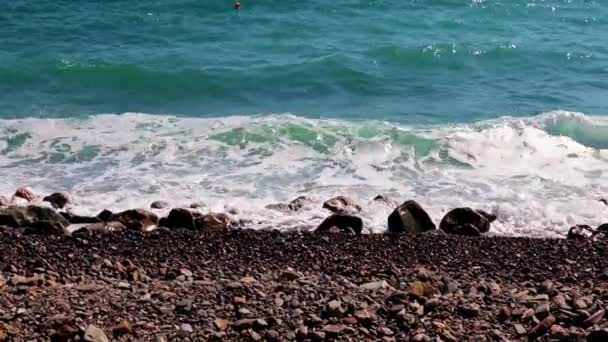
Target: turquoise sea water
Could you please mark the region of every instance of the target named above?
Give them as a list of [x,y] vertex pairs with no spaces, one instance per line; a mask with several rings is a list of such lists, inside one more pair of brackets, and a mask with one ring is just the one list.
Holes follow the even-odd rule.
[[[0,3],[0,172],[0,193],[9,194],[15,186],[29,184],[43,191],[66,190],[73,192],[86,210],[141,205],[159,197],[210,202],[211,208],[238,202],[250,217],[266,204],[305,193],[322,198],[336,194],[348,194],[363,200],[379,192],[392,193],[396,198],[417,197],[438,219],[448,207],[466,204],[498,212],[500,232],[544,235],[542,227],[559,234],[571,223],[600,223],[606,218],[596,199],[607,191],[605,171],[608,165],[608,78],[608,2],[587,0],[332,0],[243,0],[240,12],[227,0],[13,0]],[[383,229],[384,217],[374,209],[365,218],[374,230]],[[312,209],[310,215],[298,218],[307,222],[322,214]],[[271,212],[259,216],[272,217],[270,225],[278,222]]]

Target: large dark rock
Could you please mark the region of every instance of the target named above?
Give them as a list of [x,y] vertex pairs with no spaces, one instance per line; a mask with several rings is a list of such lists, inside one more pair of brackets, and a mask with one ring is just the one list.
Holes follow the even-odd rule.
[[167,208],[169,207],[169,203],[165,201],[155,201],[151,203],[150,207],[153,209],[162,209]]
[[106,234],[126,231],[127,229],[122,223],[118,222],[98,222],[100,223],[95,223],[81,228],[71,233],[74,236],[91,235],[102,234]]
[[350,214],[357,213],[361,211],[361,207],[349,198],[342,196],[338,196],[328,200],[323,204],[323,208],[329,210],[334,213],[341,214]]
[[102,222],[98,217],[93,217],[77,215],[69,212],[60,212],[60,216],[61,215],[72,224],[91,224],[95,223]]
[[221,213],[215,214],[209,214],[200,216],[195,218],[195,227],[200,230],[205,229],[228,229],[232,227],[233,223],[229,216],[225,214]]
[[[481,233],[489,232],[490,226],[490,221],[486,217],[487,213],[483,212],[483,214],[470,208],[456,208],[447,213],[442,220],[439,227],[442,230],[448,233],[454,234],[458,234],[458,231],[462,231],[461,226],[470,225],[476,228]],[[464,228],[468,231],[471,230]]]
[[361,218],[355,216],[343,214],[334,214],[325,219],[319,226],[315,231],[318,232],[323,232],[330,231],[334,229],[343,231],[347,231],[352,230],[354,233],[359,234],[362,232],[363,224]]
[[15,197],[24,199],[29,202],[36,200],[36,199],[40,197],[29,187],[21,187],[16,190],[16,191],[13,196]]
[[183,228],[192,230],[195,229],[195,224],[194,217],[192,214],[192,212],[186,209],[176,208],[171,210],[166,220],[163,220],[163,226],[169,228]]
[[103,222],[108,222],[112,216],[113,214],[110,210],[104,209],[104,210],[100,212],[97,216],[98,219]]
[[393,233],[421,233],[436,229],[435,225],[424,209],[416,202],[412,200],[408,200],[396,208],[388,218],[388,232]]
[[466,225],[459,226],[453,229],[453,231],[449,232],[452,234],[466,236],[479,236],[482,234],[481,233],[477,227],[471,224],[464,224]]
[[2,207],[9,206],[10,202],[6,197],[2,196],[0,196],[0,208]]
[[69,194],[62,192],[57,192],[43,198],[43,201],[49,202],[53,207],[57,209],[61,209],[65,207],[69,202],[70,204],[70,198]]
[[586,225],[577,225],[570,228],[567,235],[567,239],[580,240],[585,239],[592,238],[594,234],[593,230],[590,226]]
[[122,223],[127,229],[134,230],[145,230],[151,226],[158,224],[158,216],[155,214],[143,209],[132,209],[111,215],[107,221],[116,221]]
[[25,228],[28,233],[61,235],[65,233],[65,229],[70,223],[62,216],[50,208],[31,205],[26,207],[18,206],[12,206],[0,209],[0,226],[4,225],[15,228]]

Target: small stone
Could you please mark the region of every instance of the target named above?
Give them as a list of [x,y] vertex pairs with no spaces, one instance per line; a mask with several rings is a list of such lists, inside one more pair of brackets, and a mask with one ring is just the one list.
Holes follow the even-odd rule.
[[354,317],[347,317],[343,319],[343,322],[350,325],[354,325],[358,323],[358,320]]
[[599,324],[603,318],[605,314],[605,310],[602,309],[597,311],[585,320],[584,323],[585,324],[589,326],[597,324]]
[[125,282],[119,282],[117,285],[118,288],[121,289],[130,289],[131,287],[131,285],[129,283]]
[[299,274],[292,269],[290,268],[289,268],[284,271],[283,272],[281,276],[284,279],[290,281],[296,280],[300,278]]
[[549,304],[543,303],[545,304],[540,304],[536,306],[535,311],[536,318],[543,319],[546,317],[550,314],[550,308]]
[[499,312],[498,315],[498,319],[503,322],[508,320],[511,316],[511,311],[506,307],[502,307]]
[[162,209],[167,208],[169,207],[169,203],[165,201],[155,201],[151,203],[150,207],[153,209]]
[[175,307],[176,305],[176,311],[183,313],[188,313],[192,311],[193,307],[193,299],[187,298],[188,299],[183,299],[176,302]]
[[334,336],[341,334],[344,329],[344,326],[342,325],[338,325],[328,324],[330,325],[325,325],[322,330],[324,332],[328,335],[336,337]]
[[243,317],[248,317],[252,315],[252,312],[249,310],[245,308],[239,308],[238,311],[239,315]]
[[590,332],[587,336],[586,341],[589,342],[603,342],[608,341],[608,329],[603,329],[601,330],[595,330]]
[[131,335],[133,334],[133,330],[131,327],[130,323],[126,320],[122,320],[118,325],[113,328],[113,334],[118,336],[123,335],[127,335],[127,334]]
[[385,336],[392,336],[394,333],[390,328],[386,327],[381,327],[379,330],[380,334],[381,333]]
[[326,333],[321,331],[316,331],[311,334],[311,340],[317,342],[324,341],[326,337]]
[[109,342],[108,338],[102,330],[93,325],[88,325],[88,326],[85,331],[84,336],[84,341],[91,342]]
[[564,328],[559,325],[553,325],[549,331],[549,336],[553,339],[555,339],[561,341],[565,341],[570,339],[570,334],[568,330]]
[[554,324],[556,320],[555,316],[549,315],[541,321],[533,328],[528,332],[528,337],[534,339],[544,335],[544,334],[548,332],[550,328],[554,325]]
[[265,335],[265,338],[270,342],[277,342],[280,340],[280,336],[278,332],[274,330],[268,330]]
[[363,323],[368,323],[373,321],[374,319],[373,315],[367,310],[359,310],[354,313],[354,317],[360,322]]
[[480,311],[480,307],[478,304],[474,303],[468,303],[462,305],[458,307],[458,310],[461,316],[465,318],[471,318],[476,317],[478,316]]
[[432,295],[435,291],[432,285],[428,282],[415,281],[412,285],[409,291],[410,295],[416,298],[422,298],[427,297]]
[[180,333],[183,335],[189,335],[193,333],[194,332],[193,328],[190,324],[186,323],[184,323],[180,325]]
[[431,338],[427,335],[423,333],[419,333],[415,335],[412,340],[414,342],[430,342],[431,340]]
[[360,285],[360,288],[366,290],[375,291],[383,289],[388,289],[392,287],[384,280],[380,280],[382,281],[379,281],[367,283]]
[[241,282],[244,284],[248,285],[252,284],[256,282],[256,279],[250,276],[246,276],[246,277],[241,278]]
[[305,325],[301,325],[297,328],[296,335],[299,339],[304,339],[308,336],[309,332],[308,327],[305,326]]
[[341,312],[340,311],[342,303],[341,302],[337,300],[332,300],[334,301],[330,301],[327,306],[327,311],[328,311],[333,314]]
[[214,322],[214,324],[217,330],[221,331],[225,331],[228,327],[230,323],[231,322],[225,319],[216,319]]
[[514,324],[514,328],[516,332],[517,335],[526,335],[527,333],[527,331],[523,325],[519,324]]
[[167,338],[165,336],[161,335],[157,336],[156,335],[153,339],[153,342],[167,342]]
[[232,324],[232,328],[238,331],[253,328],[254,325],[256,321],[255,319],[241,319],[236,321]]
[[250,330],[249,333],[250,338],[254,341],[260,341],[262,338],[258,333],[253,330]]
[[535,310],[531,308],[526,310],[525,310],[521,318],[523,320],[521,321],[526,321],[530,320],[534,317],[535,313]]
[[13,196],[19,198],[25,199],[28,202],[34,201],[34,200],[38,198],[38,197],[30,187],[21,187],[16,190],[16,191]]
[[239,296],[235,297],[234,296],[233,303],[237,305],[242,305],[246,304],[246,299],[242,297],[237,297]]
[[424,312],[428,313],[431,312],[441,305],[441,302],[439,298],[432,298],[428,300],[427,300],[424,305]]
[[264,319],[259,318],[255,320],[254,324],[254,328],[258,330],[262,330],[267,328],[269,327],[269,323]]

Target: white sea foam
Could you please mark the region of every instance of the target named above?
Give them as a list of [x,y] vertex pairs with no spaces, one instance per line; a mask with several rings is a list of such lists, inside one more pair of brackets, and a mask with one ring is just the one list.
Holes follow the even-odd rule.
[[[386,217],[393,208],[370,200],[377,194],[387,194],[395,200],[416,199],[426,208],[437,223],[450,207],[467,206],[493,211],[499,217],[492,230],[499,234],[549,237],[563,235],[569,226],[576,223],[597,224],[608,222],[608,209],[597,200],[608,193],[608,120],[569,112],[552,112],[528,119],[505,118],[469,125],[434,127],[405,127],[382,122],[360,122],[308,119],[289,114],[208,119],[139,114],[99,115],[86,119],[42,119],[0,120],[0,193],[8,195],[18,186],[28,185],[43,193],[58,190],[71,192],[76,200],[73,211],[90,215],[106,208],[113,210],[148,206],[154,200],[165,200],[176,206],[203,201],[212,210],[225,210],[226,206],[240,208],[239,217],[250,220],[253,228],[287,228],[313,226],[328,214],[321,209],[321,201],[340,194],[350,196],[362,205],[364,222],[371,231],[380,232],[386,228]],[[316,201],[297,214],[289,215],[266,209],[267,204],[290,200],[301,195],[312,197]]]

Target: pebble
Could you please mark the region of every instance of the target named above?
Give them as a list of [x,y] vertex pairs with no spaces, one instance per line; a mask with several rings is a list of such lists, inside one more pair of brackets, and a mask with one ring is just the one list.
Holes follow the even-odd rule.
[[542,319],[543,319],[548,316],[550,312],[550,308],[549,304],[544,303],[542,304],[537,305],[534,311],[537,318]]
[[550,328],[554,325],[556,319],[553,315],[549,315],[541,321],[533,328],[528,332],[528,337],[533,339],[541,336],[548,332]]
[[84,341],[91,342],[109,342],[108,338],[102,330],[93,325],[88,325],[85,331],[84,336]]
[[256,321],[255,319],[241,319],[236,321],[232,323],[232,328],[238,331],[252,328],[254,325]]
[[527,331],[523,325],[519,324],[514,324],[514,326],[513,326],[515,330],[517,335],[526,335],[527,333]]
[[378,290],[390,288],[390,286],[386,281],[382,280],[378,281],[366,283],[361,285],[360,288],[365,290],[376,291]]
[[216,319],[214,322],[214,324],[217,330],[221,331],[225,331],[228,327],[230,323],[230,321],[225,319]]
[[553,325],[549,331],[549,336],[554,339],[561,341],[565,341],[570,339],[570,334],[568,330],[564,328],[559,325]]
[[461,305],[457,308],[461,316],[465,318],[473,318],[478,316],[480,311],[480,307],[478,304],[474,303],[468,303]]
[[291,268],[287,268],[289,269],[284,270],[281,276],[284,279],[289,281],[293,281],[299,279],[300,277],[300,275],[292,269]]
[[278,332],[274,330],[268,330],[265,335],[265,338],[270,342],[277,342],[280,340],[280,336]]
[[186,336],[191,334],[194,332],[193,328],[190,324],[186,323],[184,323],[180,325],[180,332],[179,330],[180,335]]
[[262,338],[258,333],[253,330],[250,330],[249,333],[250,338],[254,341],[260,341]]
[[605,310],[602,309],[597,311],[589,317],[584,321],[584,324],[589,325],[594,325],[600,323],[605,314]]
[[130,323],[126,320],[122,320],[120,323],[113,328],[113,334],[118,335],[122,335],[133,334],[133,330],[131,327]]
[[390,328],[386,327],[381,327],[379,330],[379,332],[383,334],[385,336],[390,336],[394,335],[394,333]]

